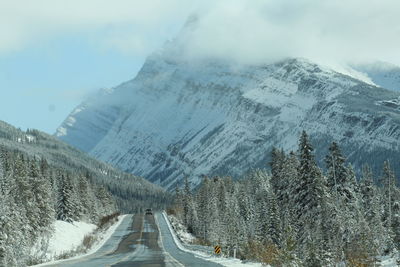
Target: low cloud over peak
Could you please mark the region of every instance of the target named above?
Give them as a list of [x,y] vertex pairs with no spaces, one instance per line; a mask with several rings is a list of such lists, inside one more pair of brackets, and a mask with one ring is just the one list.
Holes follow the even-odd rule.
[[321,63],[334,64],[369,61],[378,59],[400,64],[400,56],[398,49],[400,42],[400,18],[397,13],[400,8],[400,2],[391,0],[375,1],[364,1],[356,0],[342,1],[280,0],[256,1],[218,1],[204,9],[199,13],[196,27],[190,27],[190,32],[185,33],[181,41],[185,48],[185,55],[189,58],[207,57],[229,59],[243,63],[261,63],[273,61],[288,57],[301,57],[310,59]]
[[171,39],[176,33],[177,25],[182,25],[187,17],[195,11],[199,17],[191,31],[180,37],[187,58],[215,57],[246,63],[270,62],[285,57],[301,57],[324,63],[336,63],[378,60],[388,61],[400,65],[400,54],[398,50],[400,43],[400,18],[397,13],[400,8],[400,0],[350,0],[346,1],[292,0],[193,0],[115,1],[92,0],[82,1],[73,0],[65,1],[37,0],[33,1],[4,0],[0,5],[0,54],[25,47],[42,39],[55,38],[65,33],[77,32],[92,36],[96,45],[135,54],[149,54],[167,39]]

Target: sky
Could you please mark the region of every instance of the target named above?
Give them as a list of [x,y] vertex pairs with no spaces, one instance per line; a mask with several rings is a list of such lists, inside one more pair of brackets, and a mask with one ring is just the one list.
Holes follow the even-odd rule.
[[91,93],[103,88],[113,87],[127,80],[134,78],[147,56],[162,47],[165,42],[176,37],[189,16],[196,14],[198,18],[195,28],[186,34],[181,34],[180,41],[183,47],[182,56],[190,60],[207,57],[227,59],[240,64],[255,64],[271,62],[286,57],[304,57],[322,64],[331,65],[381,60],[400,65],[400,15],[400,0],[349,0],[343,1],[305,0],[117,0],[0,0],[0,119],[23,129],[34,128],[52,134],[72,110]]

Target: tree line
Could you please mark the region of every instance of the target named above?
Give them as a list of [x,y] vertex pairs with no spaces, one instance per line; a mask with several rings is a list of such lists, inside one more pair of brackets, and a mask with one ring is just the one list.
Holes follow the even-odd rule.
[[28,129],[26,132],[16,128],[0,120],[0,146],[11,151],[19,151],[25,154],[29,157],[45,158],[49,165],[72,172],[82,173],[90,178],[97,184],[104,186],[113,196],[120,211],[126,213],[133,213],[147,208],[162,209],[171,202],[171,195],[162,188],[144,179],[114,168],[110,165],[97,160],[83,152],[62,142],[55,137],[34,129]]
[[30,128],[25,132],[10,125],[0,120],[0,266],[24,266],[30,263],[39,262],[46,249],[49,237],[53,233],[52,225],[54,220],[75,221],[82,221],[96,223],[100,217],[106,216],[115,210],[127,213],[149,208],[161,209],[170,203],[171,195],[161,188],[139,177],[120,171],[105,163],[101,162],[45,133]]
[[306,132],[302,132],[299,142],[299,149],[295,152],[286,153],[282,150],[274,148],[271,153],[270,171],[262,170],[255,170],[242,179],[234,181],[229,177],[204,178],[200,185],[192,192],[187,178],[183,189],[177,188],[174,205],[171,210],[182,222],[190,233],[194,234],[200,242],[211,245],[220,245],[226,253],[231,253],[235,247],[240,258],[256,259],[274,266],[333,266],[338,263],[345,263],[351,266],[371,266],[379,256],[392,254],[400,249],[400,190],[389,161],[384,161],[382,173],[375,177],[368,165],[364,165],[361,177],[357,177],[351,165],[347,163],[337,143],[333,142],[325,159],[326,171],[317,166],[312,145]]
[[17,151],[9,151],[2,148],[0,152],[0,266],[23,266],[40,259],[41,255],[33,255],[31,250],[35,247],[39,251],[45,253],[49,238],[53,230],[52,225],[55,220],[62,220],[67,222],[78,221],[97,223],[100,218],[116,211],[116,205],[110,194],[104,187],[93,182],[92,178],[85,173],[73,172],[50,166],[45,159],[31,158]]

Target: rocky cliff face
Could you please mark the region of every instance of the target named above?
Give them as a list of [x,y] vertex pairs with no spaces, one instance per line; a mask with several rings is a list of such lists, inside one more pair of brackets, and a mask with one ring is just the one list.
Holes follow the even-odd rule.
[[136,78],[108,91],[104,91],[86,101],[76,108],[55,133],[61,139],[89,153],[99,159],[171,189],[185,177],[189,176],[194,185],[199,183],[202,175],[226,175],[239,176],[256,167],[266,167],[270,151],[273,146],[296,151],[298,137],[303,128],[310,134],[318,155],[324,155],[330,142],[336,139],[357,169],[367,162],[379,170],[385,158],[398,162],[400,147],[400,93],[374,86],[302,59],[289,59],[273,64],[253,66],[236,66],[215,61],[187,62],[172,59],[163,52],[150,56]]

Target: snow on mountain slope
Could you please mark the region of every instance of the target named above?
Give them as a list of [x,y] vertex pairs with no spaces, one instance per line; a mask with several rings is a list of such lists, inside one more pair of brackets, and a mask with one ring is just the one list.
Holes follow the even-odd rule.
[[359,65],[354,66],[353,68],[361,72],[366,74],[374,83],[380,86],[391,90],[400,91],[400,67],[389,63],[383,62],[374,62],[374,63]]
[[73,110],[71,114],[67,117],[62,126],[57,129],[56,136],[61,137],[68,134],[73,134],[76,138],[69,140],[70,144],[81,149],[81,150],[88,151],[94,147],[105,135],[119,114],[119,110],[118,106],[108,105],[102,101],[110,95],[112,94],[112,90],[101,90],[98,95],[95,95],[90,98]]
[[310,133],[318,156],[326,153],[328,144],[334,140],[338,141],[349,156],[349,160],[359,169],[364,162],[371,163],[375,169],[380,169],[383,159],[399,160],[400,110],[384,103],[394,101],[400,97],[399,93],[380,88],[320,66],[303,59],[288,59],[274,64],[255,66],[239,66],[216,61],[189,62],[171,58],[167,50],[149,57],[136,78],[117,87],[107,94],[103,92],[79,106],[60,127],[57,134],[62,140],[88,152],[97,158],[108,162],[122,169],[143,177],[170,189],[185,176],[189,176],[194,185],[198,183],[203,175],[241,175],[252,168],[266,166],[272,146],[295,150],[300,132],[304,129]]

